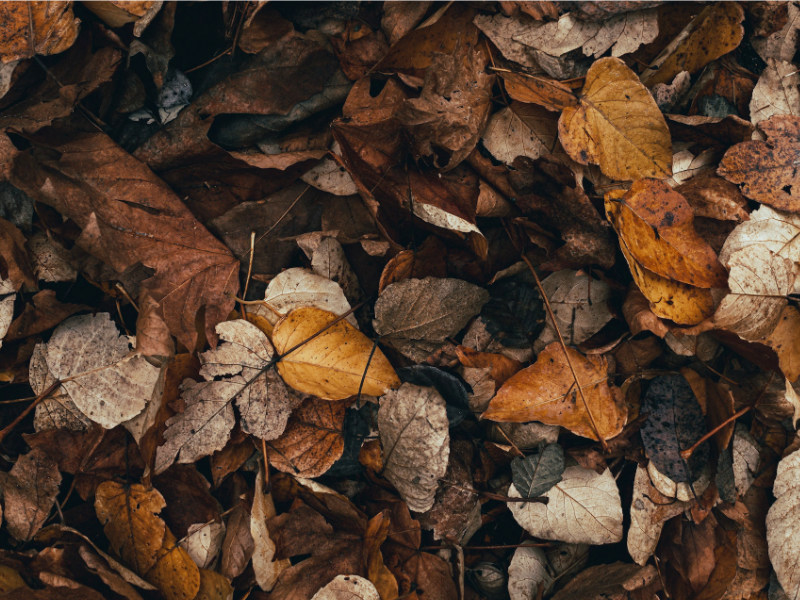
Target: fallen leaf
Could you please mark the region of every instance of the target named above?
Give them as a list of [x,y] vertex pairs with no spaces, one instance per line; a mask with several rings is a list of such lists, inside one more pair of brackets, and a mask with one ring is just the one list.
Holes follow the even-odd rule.
[[63,322],[54,332],[46,346],[45,355],[46,366],[51,377],[64,382],[60,385],[74,404],[90,419],[109,429],[134,417],[141,412],[152,397],[160,370],[148,363],[143,356],[131,352],[129,340],[120,334],[107,313],[73,317]]
[[761,74],[754,88],[749,106],[751,121],[754,125],[771,118],[776,115],[787,115],[800,116],[800,90],[798,86],[800,79],[797,67],[790,62],[768,59],[767,66]]
[[435,389],[405,383],[396,390],[391,391],[381,397],[378,415],[378,425],[385,465],[383,475],[397,488],[411,511],[426,512],[433,505],[440,478],[444,477],[448,465],[449,449],[449,435],[445,401]]
[[376,301],[374,327],[381,339],[413,360],[423,361],[442,344],[448,336],[454,335],[464,327],[471,318],[480,312],[481,308],[489,299],[489,294],[483,289],[460,279],[427,277],[423,279],[407,279],[387,286]]
[[104,21],[109,26],[115,28],[121,27],[129,23],[134,23],[134,36],[139,37],[161,8],[163,3],[161,0],[137,0],[131,1],[104,0],[95,2],[90,2],[83,4]]
[[486,73],[485,68],[488,58],[483,50],[465,39],[456,44],[451,53],[434,55],[425,73],[425,78],[420,96],[405,101],[397,116],[409,134],[416,156],[430,158],[437,168],[445,171],[452,169],[464,160],[474,149],[485,126],[491,106],[491,90],[495,76]]
[[349,303],[356,304],[364,298],[358,279],[347,258],[341,243],[333,237],[324,237],[310,255],[312,269],[319,275],[339,284]]
[[[541,282],[545,294],[548,298],[558,328],[566,344],[574,346],[583,343],[603,328],[613,317],[608,304],[611,294],[610,286],[606,282],[592,278],[582,271],[562,270],[551,274]],[[544,329],[536,340],[536,345],[542,348],[558,338],[552,321],[548,316]]]
[[78,35],[80,20],[74,17],[72,10],[72,2],[62,1],[53,2],[35,1],[30,3],[4,5],[0,11],[0,19],[4,23],[0,33],[0,58],[3,63],[24,58],[30,58],[37,54],[44,55],[58,54],[68,49],[75,41]]
[[346,408],[351,404],[351,400],[327,401],[311,397],[305,400],[292,414],[282,435],[267,444],[270,465],[282,471],[304,478],[315,478],[324,474],[342,455],[344,448],[343,428]]
[[0,276],[0,293],[3,297],[0,301],[0,347],[2,347],[2,342],[5,337],[12,322],[14,311],[14,305],[16,298],[15,289],[10,279],[3,279]]
[[241,501],[234,506],[227,522],[226,535],[222,545],[222,554],[219,565],[219,572],[226,577],[233,578],[241,574],[249,564],[254,550],[254,541],[250,532],[251,516]]
[[734,221],[738,223],[748,220],[747,201],[736,186],[711,172],[706,171],[692,177],[687,181],[676,187],[675,191],[682,195],[690,204],[696,217],[704,217],[724,221]]
[[[87,309],[88,307],[78,304],[63,303],[58,300],[55,290],[44,289],[34,295],[15,319],[10,322],[5,339],[10,342],[21,339],[41,333],[61,323],[69,316]],[[0,306],[13,307],[13,302],[7,302],[15,297],[11,296],[0,301]],[[0,282],[0,294],[4,294],[2,282]],[[10,307],[3,310],[11,311]],[[9,312],[9,318],[13,313]]]
[[[592,470],[577,466],[565,468],[562,480],[543,495],[548,499],[548,503],[508,501],[507,506],[516,520],[527,532],[536,537],[573,543],[608,544],[620,541],[623,535],[621,502],[615,479],[607,468],[601,475]],[[513,484],[508,491],[509,498],[522,498],[519,492]]]
[[55,133],[35,142],[37,146],[59,158],[28,155],[14,167],[15,184],[36,200],[52,206],[67,218],[71,218],[83,231],[77,245],[111,265],[119,273],[139,262],[156,271],[144,284],[156,301],[171,332],[189,349],[195,349],[199,339],[194,322],[198,312],[205,306],[205,332],[209,340],[215,340],[214,326],[225,318],[234,304],[233,297],[238,289],[238,262],[226,247],[204,229],[170,188],[141,163],[133,158],[104,134],[96,133],[59,135]]
[[368,579],[355,575],[339,575],[318,591],[310,600],[380,600],[380,596],[377,589]]
[[[330,157],[325,157],[301,176],[302,181],[321,191],[329,193],[337,196],[349,196],[358,194],[358,189],[352,178],[346,170],[340,164]],[[339,144],[335,144],[337,148]]]
[[275,544],[271,539],[267,521],[277,515],[271,493],[264,493],[263,468],[259,468],[256,475],[255,488],[250,523],[250,532],[253,540],[254,548],[252,559],[256,582],[263,591],[268,592],[272,589],[281,572],[291,565],[288,560],[275,560]]
[[540,547],[522,546],[515,550],[508,568],[508,592],[510,600],[530,600],[544,596],[554,583],[554,579],[549,570],[550,565],[544,552]]
[[641,566],[617,562],[610,564],[592,566],[569,580],[565,586],[557,594],[553,596],[553,600],[634,600],[649,598],[663,588],[657,569],[653,565]]
[[687,507],[687,503],[679,501],[661,494],[651,481],[646,468],[637,465],[633,486],[633,495],[631,500],[630,513],[631,522],[626,541],[629,554],[637,564],[644,566],[656,550],[661,534],[664,523],[671,518],[683,513]]
[[578,102],[570,87],[554,79],[501,70],[495,71],[503,80],[506,91],[511,98],[520,102],[540,105],[549,110],[557,112],[568,106],[575,106]]
[[[620,59],[608,57],[597,60],[588,71],[578,107],[565,107],[559,120],[559,139],[571,158],[581,164],[598,164],[605,175],[616,180],[629,180],[647,177],[666,178],[671,175],[672,154],[669,130],[664,119],[653,98],[634,73]],[[622,96],[627,101],[620,103]]]
[[649,331],[662,339],[668,333],[669,329],[663,321],[654,314],[650,308],[649,301],[634,284],[629,289],[622,307],[622,312],[633,336],[637,335],[643,331]]
[[669,83],[681,70],[693,74],[712,61],[737,48],[744,37],[744,28],[741,24],[744,19],[744,11],[738,3],[718,3],[707,7],[690,22],[654,60],[649,68],[642,75],[642,81],[648,86],[660,83]]
[[78,272],[71,263],[70,254],[64,247],[43,233],[39,233],[28,239],[27,244],[32,256],[34,271],[38,280],[49,282],[76,281]]
[[647,455],[659,471],[678,483],[695,481],[709,458],[709,443],[705,442],[695,449],[689,458],[683,458],[681,451],[689,449],[706,433],[705,420],[694,392],[686,379],[680,374],[670,374],[655,377],[649,381],[647,389],[643,396],[641,412],[647,417],[641,429],[642,438]]
[[800,572],[795,568],[800,554],[796,538],[793,534],[798,516],[798,501],[797,470],[800,466],[800,452],[795,451],[779,461],[773,490],[776,500],[770,508],[766,518],[766,535],[770,561],[782,588],[790,598],[796,598],[800,592]]
[[[786,5],[767,5],[767,9],[761,16],[758,22],[764,26],[757,29],[758,36],[753,38],[752,45],[761,58],[766,61],[770,59],[792,61],[800,34],[800,8],[790,3]],[[769,9],[777,11],[770,14]]]
[[597,440],[598,433],[604,439],[611,439],[620,433],[627,420],[627,409],[617,389],[608,383],[609,364],[605,357],[597,355],[585,356],[571,348],[566,349],[582,389],[587,406],[576,390],[576,384],[563,349],[559,342],[553,342],[542,350],[535,363],[511,377],[498,391],[481,418],[495,421],[523,423],[529,421],[539,421],[546,424],[563,426],[578,435]]
[[331,325],[336,318],[335,314],[313,307],[302,307],[294,310],[277,322],[273,334],[273,343],[281,359],[277,366],[279,373],[286,383],[298,391],[331,400],[343,399],[360,393],[376,396],[400,384],[393,369],[381,351],[373,346],[370,340],[351,325],[343,320]]
[[786,306],[783,310],[778,321],[773,330],[766,338],[759,341],[770,347],[777,355],[781,371],[790,382],[796,382],[800,376],[800,338],[800,312],[795,306]]
[[741,185],[742,192],[749,198],[781,210],[792,212],[800,212],[800,182],[795,163],[797,159],[800,136],[800,117],[794,116],[778,115],[760,123],[759,128],[767,137],[767,142],[758,140],[743,142],[732,147],[725,154],[717,171],[719,175],[732,182]]
[[193,600],[197,595],[200,589],[200,573],[198,568],[183,548],[177,545],[177,541],[169,529],[166,529],[162,546],[158,552],[155,565],[144,575],[147,580],[157,587],[166,600]]
[[402,2],[390,1],[384,6],[384,10],[381,22],[381,27],[387,38],[390,44],[394,44],[407,34],[413,31],[415,26],[419,24],[430,7],[431,1],[425,1],[417,2],[411,5]]
[[536,453],[514,459],[511,463],[512,479],[514,486],[524,499],[540,496],[561,481],[565,466],[563,449],[557,444],[550,444],[543,447]]
[[560,56],[579,48],[588,56],[600,57],[611,47],[613,57],[618,57],[636,50],[640,45],[652,42],[658,34],[657,12],[653,9],[623,13],[612,17],[605,21],[588,21],[580,20],[571,12],[562,15],[557,21],[533,23],[518,22],[519,31],[511,36],[514,41],[524,44],[552,56]]
[[207,523],[195,523],[188,528],[187,535],[179,541],[179,545],[184,549],[195,564],[201,569],[207,569],[215,564],[221,548],[226,532],[224,523],[218,522],[209,522]]
[[[518,155],[534,159],[542,155],[551,153],[554,149],[558,138],[556,119],[551,113],[537,107],[512,103],[512,105],[497,112],[492,115],[483,131],[482,138],[483,146],[498,160],[510,165]],[[520,114],[524,114],[524,120]]]
[[509,378],[521,369],[522,363],[514,359],[501,354],[484,352],[479,352],[465,346],[457,346],[456,353],[462,365],[471,368],[486,368],[490,369],[489,375],[497,385],[501,385]]
[[[311,306],[340,315],[350,311],[351,307],[344,294],[339,284],[310,270],[301,268],[291,268],[280,273],[272,279],[266,289],[264,301],[270,305],[271,309],[256,304],[251,308],[252,312],[266,318],[274,325],[280,318],[298,307]],[[357,326],[354,316],[350,314],[346,318],[351,325]]]
[[3,516],[9,533],[18,540],[25,542],[30,541],[41,528],[49,516],[59,491],[61,476],[56,463],[42,449],[34,449],[26,454],[20,456],[12,467],[4,484],[4,505]]

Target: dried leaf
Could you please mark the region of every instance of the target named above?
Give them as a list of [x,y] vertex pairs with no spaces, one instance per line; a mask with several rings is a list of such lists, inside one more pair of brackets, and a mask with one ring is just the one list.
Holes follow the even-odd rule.
[[380,600],[380,596],[374,585],[368,580],[356,575],[339,575],[318,591],[310,600]]
[[696,449],[689,458],[684,458],[680,451],[687,450],[706,433],[705,421],[699,404],[692,388],[684,377],[678,374],[658,376],[650,380],[642,402],[642,413],[647,416],[641,430],[642,439],[648,456],[659,471],[678,483],[695,481],[709,458],[709,445],[706,441]]
[[569,580],[565,586],[557,594],[553,596],[553,600],[635,600],[653,597],[663,586],[656,568],[650,564],[644,567],[617,562],[612,564],[596,565],[585,570]]
[[543,447],[539,452],[514,459],[511,464],[513,485],[523,498],[530,498],[540,496],[556,484],[561,481],[565,466],[563,449],[557,444],[550,444]]
[[[344,294],[341,287],[335,282],[312,271],[301,268],[291,268],[280,273],[271,280],[266,290],[264,299],[274,311],[259,305],[253,306],[252,312],[266,318],[274,325],[278,320],[296,308],[307,306],[311,306],[340,315],[350,311],[351,307]],[[353,326],[357,326],[354,316],[350,314],[347,319]]]
[[[484,147],[498,160],[510,165],[518,155],[534,159],[552,152],[555,147],[558,135],[556,121],[552,113],[534,106],[526,106],[515,103],[492,115],[483,131],[482,140]],[[525,119],[522,118],[519,112],[523,112]]]
[[87,2],[83,5],[96,14],[109,26],[115,28],[121,27],[129,23],[134,23],[134,35],[139,37],[161,8],[163,2],[159,0],[135,0],[131,1],[109,0],[101,0],[103,1]]
[[471,318],[480,312],[481,308],[489,299],[489,294],[483,289],[459,279],[427,277],[423,279],[407,279],[387,286],[376,301],[374,327],[383,340],[413,360],[423,361],[442,344],[447,337],[455,334],[463,328]]
[[800,468],[800,452],[796,451],[779,461],[773,490],[776,500],[769,510],[766,519],[766,534],[770,561],[780,583],[789,598],[796,598],[800,593],[800,571],[795,567],[800,557],[800,549],[797,538],[794,534],[800,505],[798,494],[800,492],[798,472]]
[[9,533],[19,541],[30,541],[39,530],[48,518],[59,491],[61,476],[55,462],[42,449],[34,449],[26,454],[20,456],[10,471],[4,485],[4,517]]
[[[618,389],[608,384],[609,366],[607,359],[598,355],[585,356],[570,347],[567,351],[588,406],[584,405],[582,397],[577,392],[575,380],[569,367],[565,353],[559,342],[553,342],[541,351],[535,363],[511,377],[500,389],[481,418],[504,422],[516,422],[539,421],[546,424],[562,426],[581,436],[596,439],[598,433],[605,439],[610,439],[620,433],[627,420],[627,410]],[[590,414],[597,428],[597,433],[590,419]]]
[[322,475],[341,457],[344,450],[343,428],[346,408],[351,404],[351,400],[327,401],[309,397],[294,411],[289,419],[286,429],[281,436],[267,444],[270,464],[279,470],[304,478],[315,478]]
[[608,57],[596,61],[588,71],[579,106],[565,108],[559,120],[559,138],[569,156],[581,164],[598,164],[605,175],[616,180],[629,180],[647,177],[666,178],[671,175],[672,154],[669,131],[665,121],[653,98],[634,73],[620,59]]
[[687,25],[652,63],[650,68],[642,74],[642,81],[649,86],[659,83],[668,83],[682,70],[693,74],[709,63],[738,47],[744,35],[744,29],[741,24],[744,18],[744,11],[738,3],[719,3],[708,6]]
[[516,549],[508,567],[508,592],[510,600],[532,600],[543,596],[554,583],[554,579],[550,572],[550,566],[544,551],[537,547],[523,546]]
[[273,587],[281,572],[291,565],[287,559],[275,560],[275,544],[271,538],[267,521],[277,515],[271,493],[264,493],[263,476],[263,469],[259,468],[256,475],[255,488],[250,523],[250,532],[254,543],[253,560],[253,569],[258,586],[264,591],[269,592]]
[[193,600],[197,595],[200,589],[200,573],[198,568],[183,548],[177,545],[177,541],[169,529],[166,529],[162,546],[157,553],[155,565],[143,576],[157,587],[166,600]]
[[426,512],[433,505],[440,478],[444,477],[448,465],[449,449],[449,432],[444,400],[435,389],[404,383],[401,387],[382,396],[378,413],[378,426],[384,458],[384,476],[397,488],[411,511]]
[[[372,344],[369,339],[344,320],[331,325],[337,315],[312,307],[297,308],[276,324],[272,338],[277,352],[282,358],[276,367],[286,383],[297,390],[331,400],[343,399],[361,393],[369,395],[379,395],[400,384],[396,374],[383,353]],[[291,349],[300,344],[299,348],[289,353]]]
[[179,541],[179,545],[184,549],[195,564],[201,569],[207,569],[215,563],[220,551],[226,532],[224,523],[212,521],[205,523],[195,523],[188,528],[186,536]]
[[542,106],[548,110],[557,112],[568,106],[575,106],[578,102],[570,87],[556,80],[509,71],[498,70],[497,74],[503,79],[506,91],[511,98],[520,102],[536,104]]
[[[549,500],[547,504],[535,502],[507,502],[509,509],[517,522],[530,534],[540,538],[564,541],[572,543],[605,544],[614,543],[622,540],[622,511],[621,502],[615,479],[607,468],[601,475],[592,470],[573,465],[564,471],[562,480],[543,495]],[[512,498],[522,498],[519,492],[513,484],[509,489],[508,496]]]
[[36,54],[47,55],[56,54],[66,51],[75,41],[79,31],[80,20],[74,17],[72,10],[72,2],[64,1],[49,2],[43,1],[35,1],[28,3],[15,3],[3,5],[0,9],[0,22],[4,23],[0,31],[0,61],[4,63],[24,58],[31,58]]
[[465,346],[457,346],[456,353],[462,365],[469,368],[490,369],[489,374],[491,378],[497,385],[501,385],[509,378],[521,369],[522,363],[514,359],[501,354],[483,352],[479,352]]
[[757,124],[776,115],[787,115],[800,116],[800,90],[798,86],[800,79],[797,67],[790,62],[768,59],[768,63],[761,75],[753,90],[749,108],[752,123]]
[[723,158],[717,172],[727,180],[741,185],[742,192],[749,198],[781,210],[792,212],[800,212],[800,179],[796,167],[798,158],[800,139],[800,116],[775,116],[759,124],[759,129],[767,135],[767,142],[758,140],[743,142],[729,149]]

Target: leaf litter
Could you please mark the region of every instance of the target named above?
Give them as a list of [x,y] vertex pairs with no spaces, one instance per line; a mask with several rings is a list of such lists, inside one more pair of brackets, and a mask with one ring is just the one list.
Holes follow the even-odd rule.
[[44,3],[0,7],[0,397],[3,590],[10,596],[323,599],[756,598],[798,596],[794,469],[800,366],[797,146],[798,129],[797,6],[793,3],[562,2],[458,4],[330,3],[317,6],[248,2],[179,6],[148,2]]

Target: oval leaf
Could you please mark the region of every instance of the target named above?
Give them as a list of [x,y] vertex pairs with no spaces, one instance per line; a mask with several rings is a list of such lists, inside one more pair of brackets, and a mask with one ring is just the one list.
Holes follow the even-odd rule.
[[511,464],[512,480],[516,489],[526,498],[537,497],[551,488],[561,480],[564,469],[564,452],[559,444],[549,444],[539,452],[527,456],[514,459]]
[[766,519],[767,541],[770,561],[781,585],[789,599],[800,597],[800,540],[796,534],[800,517],[800,451],[795,451],[779,462],[773,490],[776,500],[769,510]]

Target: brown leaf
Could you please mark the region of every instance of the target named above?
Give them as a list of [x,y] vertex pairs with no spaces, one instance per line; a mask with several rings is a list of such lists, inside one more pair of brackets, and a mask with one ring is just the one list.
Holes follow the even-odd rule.
[[776,115],[787,115],[800,116],[800,91],[798,87],[800,80],[797,73],[797,67],[790,62],[768,59],[767,67],[762,73],[752,92],[752,97],[749,107],[751,122],[755,125]]
[[644,567],[619,562],[590,567],[572,578],[557,594],[553,596],[553,600],[637,600],[651,597],[662,587],[656,568],[650,565]]
[[387,262],[382,272],[378,286],[378,292],[382,293],[388,285],[405,279],[415,278],[420,279],[427,277],[434,277],[445,278],[447,273],[446,259],[447,247],[435,236],[429,236],[418,248],[414,249],[403,250]]
[[269,519],[277,516],[271,493],[264,493],[263,470],[260,462],[256,477],[250,523],[250,532],[253,543],[253,570],[255,574],[256,581],[261,589],[268,592],[272,589],[281,572],[290,566],[290,562],[286,559],[275,561],[275,544],[271,538],[267,523]]
[[621,240],[635,260],[645,268],[665,278],[701,288],[724,287],[727,279],[726,274],[714,251],[695,231],[693,225],[693,213],[687,201],[664,182],[651,179],[636,181],[628,192],[616,204],[609,195],[606,201],[607,213]]
[[9,533],[20,541],[29,541],[37,533],[49,516],[59,491],[61,477],[56,464],[45,452],[39,449],[35,449],[19,457],[10,472],[4,486],[4,517]]
[[741,24],[744,18],[744,11],[738,3],[719,3],[708,6],[687,25],[653,62],[650,68],[642,74],[642,81],[649,86],[659,83],[668,83],[682,70],[693,74],[708,63],[737,48],[744,35],[744,29]]
[[74,220],[84,231],[77,243],[121,272],[139,262],[156,271],[144,284],[159,305],[171,333],[192,351],[199,344],[195,321],[199,310],[205,309],[204,330],[209,340],[215,340],[214,326],[226,317],[234,302],[231,296],[238,291],[238,263],[226,248],[203,228],[169,188],[143,165],[131,157],[104,135],[97,133],[61,137],[54,132],[37,148],[55,151],[59,158],[29,155],[15,168],[14,178],[16,185],[38,200],[54,207],[65,216]]
[[540,105],[551,111],[559,111],[567,107],[577,105],[578,101],[570,87],[554,79],[501,70],[495,71],[503,80],[506,91],[511,98],[518,101]]
[[800,212],[800,177],[795,166],[799,152],[798,147],[800,140],[800,117],[792,116],[776,116],[759,124],[759,129],[767,135],[767,141],[754,140],[740,143],[727,151],[718,168],[718,173],[727,180],[740,185],[745,196],[773,207],[791,212]]
[[622,311],[630,329],[632,335],[636,335],[644,331],[650,331],[662,339],[670,329],[651,311],[648,300],[636,286],[632,286],[629,290],[622,307]]
[[[333,400],[340,400],[361,393],[369,395],[380,395],[399,384],[398,378],[389,362],[380,350],[375,348],[369,339],[344,320],[330,325],[336,318],[334,314],[317,308],[306,307],[295,309],[276,324],[273,334],[275,349],[282,358],[277,365],[278,371],[286,383],[298,391]],[[298,348],[289,353],[291,349],[300,344]]]
[[303,478],[315,478],[325,473],[342,455],[344,448],[343,426],[346,408],[351,404],[351,400],[326,401],[315,398],[308,398],[293,413],[283,434],[267,444],[270,465],[278,469]]
[[97,15],[109,26],[115,28],[121,27],[129,23],[134,23],[134,35],[138,37],[152,20],[161,8],[162,2],[155,0],[135,0],[131,1],[109,0],[101,0],[103,1],[85,3],[86,7]]
[[411,4],[402,2],[397,2],[389,1],[384,4],[381,22],[381,27],[390,43],[394,44],[407,34],[409,34],[422,19],[431,5],[431,1],[422,1]]
[[71,2],[63,1],[52,2],[34,1],[29,3],[3,5],[0,9],[0,59],[5,62],[32,57],[36,54],[46,55],[57,54],[66,50],[74,43],[78,34],[80,20],[74,17]]
[[522,363],[514,359],[501,354],[484,352],[480,352],[465,346],[457,346],[456,351],[459,360],[464,367],[483,368],[491,369],[489,373],[494,382],[499,386],[516,373],[522,368]]
[[172,356],[175,352],[175,345],[163,316],[159,311],[159,304],[146,292],[142,292],[139,301],[139,311],[136,323],[136,350],[146,356]]
[[794,382],[800,377],[800,312],[795,306],[785,306],[774,329],[762,342],[773,350],[778,356],[780,369],[789,381]]
[[736,186],[709,171],[697,175],[675,188],[676,192],[682,195],[690,204],[694,212],[695,217],[705,217],[725,221],[741,222],[748,219],[747,202]]
[[597,440],[598,433],[604,439],[612,438],[621,432],[627,420],[627,409],[618,389],[608,384],[608,362],[604,357],[595,355],[584,356],[574,349],[568,348],[569,358],[574,368],[588,407],[577,392],[575,380],[569,368],[564,351],[557,341],[547,346],[539,355],[535,363],[510,378],[500,389],[481,418],[504,422],[516,422],[539,421],[546,424],[562,426],[579,435]]
[[67,318],[80,311],[86,310],[90,307],[79,304],[62,303],[57,298],[55,291],[51,290],[42,290],[34,295],[31,299],[31,303],[26,304],[21,314],[12,321],[4,340],[11,341],[22,339],[43,332],[59,324]]
[[[666,123],[653,98],[634,73],[620,59],[608,57],[596,61],[588,71],[579,107],[565,107],[559,120],[559,137],[567,153],[580,164],[598,164],[605,175],[615,180],[628,180],[646,177],[665,178],[671,175],[672,155],[670,137]],[[624,95],[626,102],[619,102]]]
[[23,285],[30,290],[36,289],[36,280],[25,247],[25,238],[20,230],[10,222],[4,219],[0,219],[0,264],[3,268],[0,277],[10,281],[14,290],[20,290]]
[[200,581],[199,588],[194,600],[229,600],[233,595],[233,588],[229,579],[213,570],[202,568],[199,570],[200,576]]

